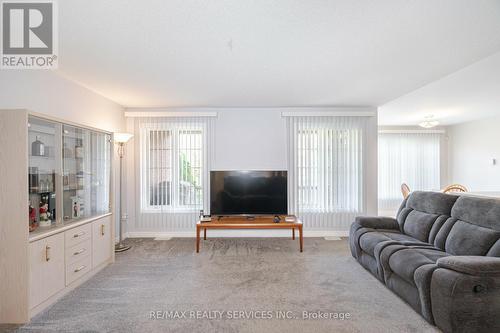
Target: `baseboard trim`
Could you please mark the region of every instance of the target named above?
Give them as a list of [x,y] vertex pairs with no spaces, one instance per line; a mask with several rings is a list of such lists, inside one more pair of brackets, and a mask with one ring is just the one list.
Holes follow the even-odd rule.
[[[230,238],[259,237],[267,238],[272,237],[281,237],[286,238],[290,237],[290,230],[208,230],[207,233],[208,237],[226,237]],[[132,231],[124,233],[125,238],[163,238],[167,237],[176,238],[192,238],[196,237],[195,230],[191,231],[173,231],[169,232],[151,231]],[[348,231],[316,230],[304,230],[304,237],[348,237],[349,233]]]

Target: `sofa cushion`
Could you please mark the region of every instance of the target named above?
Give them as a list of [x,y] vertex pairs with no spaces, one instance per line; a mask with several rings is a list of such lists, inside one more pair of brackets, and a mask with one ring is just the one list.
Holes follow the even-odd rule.
[[397,217],[400,228],[403,232],[421,241],[426,242],[433,243],[435,238],[444,222],[449,218],[453,206],[458,197],[454,195],[445,194],[437,192],[429,192],[415,191],[409,196],[405,207],[401,209]]
[[408,215],[404,224],[404,233],[424,242],[428,240],[431,229],[435,221],[438,219],[439,215],[413,210]]
[[440,258],[448,256],[448,254],[436,248],[408,248],[406,249],[402,249],[393,253],[389,259],[389,266],[392,271],[404,280],[415,285],[414,275],[416,270],[423,265],[434,264]]
[[495,244],[491,247],[487,254],[487,256],[494,257],[500,257],[500,239],[498,240],[497,240]]
[[500,231],[496,231],[492,229],[487,228],[476,225],[461,220],[457,220],[454,224],[446,240],[445,247],[446,252],[455,255],[470,255],[483,256],[487,254],[490,249],[499,238],[500,236]]
[[458,196],[446,194],[439,192],[432,192],[416,191],[412,192],[407,202],[407,207],[411,208],[418,211],[425,212],[430,214],[443,215],[450,215],[453,206],[457,200]]
[[409,236],[396,231],[383,231],[369,232],[365,233],[360,237],[359,242],[361,249],[372,256],[374,256],[374,250],[377,244],[387,241],[397,241],[402,244],[420,244],[424,245],[426,244]]
[[500,199],[468,196],[464,195],[458,199],[451,212],[451,216],[459,220],[461,220],[480,226],[498,231],[500,231]]
[[456,255],[487,255],[494,256],[497,254],[493,247],[500,238],[500,199],[469,196],[464,194],[458,198],[452,210],[451,215],[456,221],[452,226],[446,238],[445,247],[446,252]]

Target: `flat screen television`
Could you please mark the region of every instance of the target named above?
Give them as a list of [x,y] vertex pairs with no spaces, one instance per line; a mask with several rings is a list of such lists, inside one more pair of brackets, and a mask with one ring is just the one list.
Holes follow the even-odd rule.
[[210,178],[210,187],[211,215],[287,215],[287,171],[211,171]]

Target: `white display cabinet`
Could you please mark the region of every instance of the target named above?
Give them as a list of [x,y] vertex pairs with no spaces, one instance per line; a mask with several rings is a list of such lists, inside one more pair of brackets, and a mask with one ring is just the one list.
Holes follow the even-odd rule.
[[77,286],[114,260],[114,226],[112,215],[112,133],[21,110],[0,110],[0,211],[2,215],[0,226],[0,241],[2,245],[0,278],[0,323],[26,323],[34,315]]

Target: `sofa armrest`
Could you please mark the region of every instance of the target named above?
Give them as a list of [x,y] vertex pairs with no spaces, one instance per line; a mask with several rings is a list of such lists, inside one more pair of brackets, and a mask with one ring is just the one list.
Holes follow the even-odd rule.
[[477,276],[500,276],[500,258],[495,257],[475,256],[451,256],[447,257],[444,257],[437,260],[437,265],[441,268],[445,268],[461,273]]
[[399,230],[399,225],[396,219],[389,217],[362,216],[358,216],[355,220],[356,223],[365,228],[380,229],[392,229]]
[[500,332],[500,275],[500,258],[496,257],[468,256],[451,256],[438,259],[437,266],[432,275],[430,288],[431,306],[432,313],[435,324],[444,332]]

